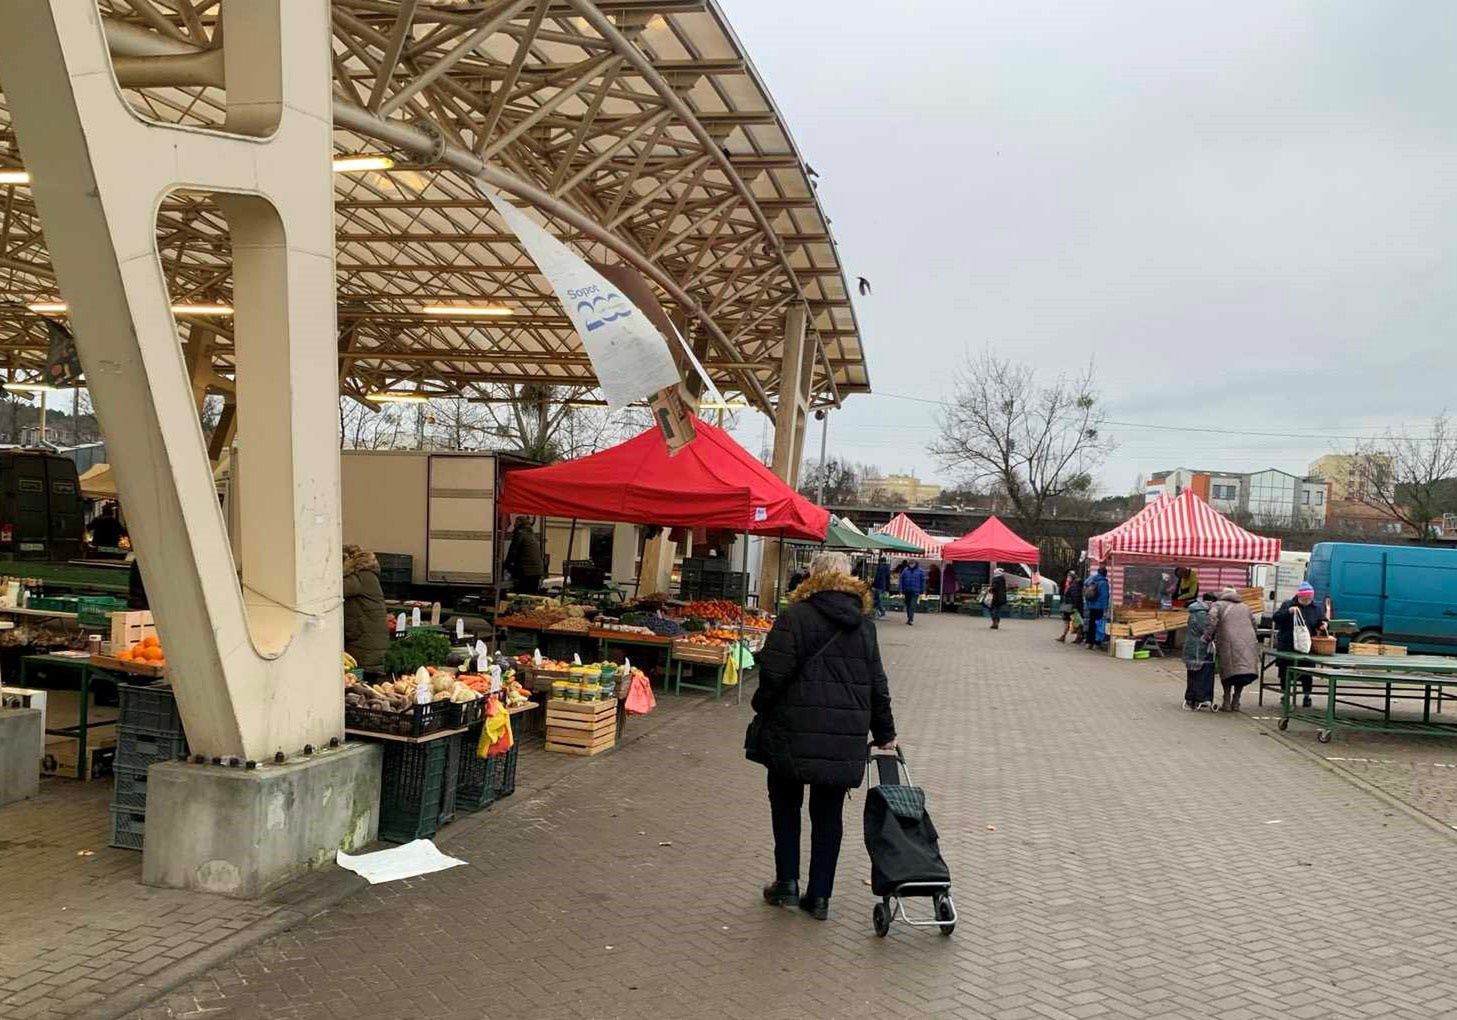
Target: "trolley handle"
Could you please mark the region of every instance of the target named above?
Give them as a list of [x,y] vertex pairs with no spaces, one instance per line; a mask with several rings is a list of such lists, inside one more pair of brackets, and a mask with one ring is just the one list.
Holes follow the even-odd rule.
[[867,777],[872,763],[876,766],[878,784],[887,785],[901,785],[900,770],[905,769],[905,783],[911,783],[911,778],[902,747],[898,743],[893,751],[881,749],[872,744],[867,746]]

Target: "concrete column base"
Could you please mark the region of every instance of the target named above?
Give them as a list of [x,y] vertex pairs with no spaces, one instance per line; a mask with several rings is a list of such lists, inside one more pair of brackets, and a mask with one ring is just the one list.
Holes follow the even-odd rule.
[[146,885],[187,889],[252,900],[306,871],[332,863],[336,850],[354,851],[377,838],[383,750],[378,745],[352,744],[280,766],[261,766],[255,770],[173,762],[149,768],[142,877]]
[[40,709],[0,709],[0,805],[35,797],[39,791],[41,757],[44,753],[43,714]]

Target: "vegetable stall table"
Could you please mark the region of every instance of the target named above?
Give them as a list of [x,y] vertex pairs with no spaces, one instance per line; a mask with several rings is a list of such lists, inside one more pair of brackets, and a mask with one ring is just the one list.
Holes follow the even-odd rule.
[[[728,646],[716,646],[695,644],[679,641],[672,645],[673,692],[680,695],[683,689],[713,693],[716,700],[721,698],[730,650]],[[712,684],[696,680],[693,671],[696,666],[706,666],[713,670],[714,678]],[[685,665],[689,667],[689,680],[685,681],[683,676]]]
[[[1327,743],[1337,729],[1378,733],[1437,735],[1457,734],[1457,722],[1440,722],[1431,718],[1434,699],[1439,710],[1445,687],[1457,688],[1457,668],[1450,667],[1441,673],[1404,669],[1367,668],[1372,660],[1380,657],[1350,656],[1367,662],[1349,667],[1304,664],[1293,664],[1287,669],[1283,685],[1279,729],[1286,730],[1291,720],[1311,723],[1320,727],[1317,733],[1318,742]],[[1300,679],[1309,677],[1315,690],[1324,689],[1326,700],[1324,710],[1302,709],[1295,706]],[[1421,719],[1392,717],[1393,701],[1421,701]],[[1365,716],[1336,715],[1337,705],[1373,714]],[[1368,703],[1375,698],[1382,699],[1379,707]]]
[[618,661],[613,656],[612,649],[622,649],[624,659],[634,656],[633,648],[650,658],[650,667],[645,668],[641,663],[637,666],[651,678],[661,678],[664,692],[668,691],[670,680],[671,657],[674,638],[663,635],[653,635],[598,629],[589,631],[591,637],[599,641],[600,653],[605,660]]

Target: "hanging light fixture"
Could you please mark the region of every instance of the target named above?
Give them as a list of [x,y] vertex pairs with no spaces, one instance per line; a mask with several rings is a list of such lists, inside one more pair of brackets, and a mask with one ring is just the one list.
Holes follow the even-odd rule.
[[332,161],[332,170],[336,173],[345,173],[371,171],[383,171],[392,169],[395,165],[395,161],[390,157],[381,154],[358,153],[335,157]]
[[514,310],[508,307],[496,305],[429,304],[419,307],[420,314],[443,317],[500,317],[514,315]]

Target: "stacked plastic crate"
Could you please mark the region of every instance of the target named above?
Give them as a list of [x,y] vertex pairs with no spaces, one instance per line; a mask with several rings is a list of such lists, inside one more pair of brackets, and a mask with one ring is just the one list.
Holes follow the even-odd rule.
[[171,685],[158,683],[150,685],[119,684],[119,707],[117,749],[114,765],[115,783],[111,806],[112,820],[111,847],[141,850],[143,845],[146,799],[147,770],[152,764],[175,760],[187,754],[187,743]]

